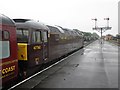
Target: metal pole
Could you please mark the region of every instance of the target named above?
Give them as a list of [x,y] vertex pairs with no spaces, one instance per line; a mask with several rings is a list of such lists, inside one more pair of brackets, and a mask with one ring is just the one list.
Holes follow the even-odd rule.
[[97,28],[97,18],[91,20],[95,20],[95,28]]
[[95,29],[97,26],[97,19],[95,17]]
[[107,27],[109,27],[109,20],[107,20]]
[[102,27],[101,29],[101,45],[102,43]]
[[104,20],[107,20],[107,27],[109,27],[109,18],[104,18]]
[[96,24],[97,26],[97,21],[95,19],[95,28],[97,27]]

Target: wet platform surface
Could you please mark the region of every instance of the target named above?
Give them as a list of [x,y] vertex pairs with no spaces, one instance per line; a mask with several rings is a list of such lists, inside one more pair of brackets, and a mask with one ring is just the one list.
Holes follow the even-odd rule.
[[26,82],[15,88],[13,89],[20,88],[34,89],[37,88],[118,88],[118,46],[116,46],[108,42],[104,42],[104,43],[102,46],[99,41],[96,41],[94,42],[70,56],[63,61],[46,71],[29,80]]

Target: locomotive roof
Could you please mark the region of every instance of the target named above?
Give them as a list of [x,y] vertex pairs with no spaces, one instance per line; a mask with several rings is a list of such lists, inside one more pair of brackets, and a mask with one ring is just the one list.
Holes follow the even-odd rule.
[[6,16],[2,14],[0,14],[0,24],[6,24],[7,25],[8,24],[14,26],[15,26],[15,24],[13,20]]
[[60,33],[59,29],[53,26],[47,25],[47,26],[50,30],[51,33],[55,33],[59,34]]
[[35,29],[48,30],[49,32],[49,29],[45,24],[38,22],[35,21],[30,19],[13,19],[15,22],[17,27],[20,28],[31,28]]

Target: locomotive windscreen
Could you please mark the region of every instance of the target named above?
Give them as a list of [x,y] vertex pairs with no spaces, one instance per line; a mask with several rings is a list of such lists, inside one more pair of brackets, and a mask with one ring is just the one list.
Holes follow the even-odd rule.
[[7,58],[10,56],[10,47],[9,36],[9,32],[5,31],[4,29],[4,31],[0,30],[0,59]]
[[28,43],[28,41],[29,31],[26,29],[21,28],[17,28],[17,42],[22,43]]

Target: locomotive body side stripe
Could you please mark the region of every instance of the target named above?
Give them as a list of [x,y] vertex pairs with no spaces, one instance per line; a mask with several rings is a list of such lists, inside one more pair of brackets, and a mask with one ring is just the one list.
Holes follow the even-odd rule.
[[2,66],[14,63],[16,62],[17,64],[18,60],[10,60],[12,61],[8,61],[3,63],[4,62],[0,63],[0,66]]

